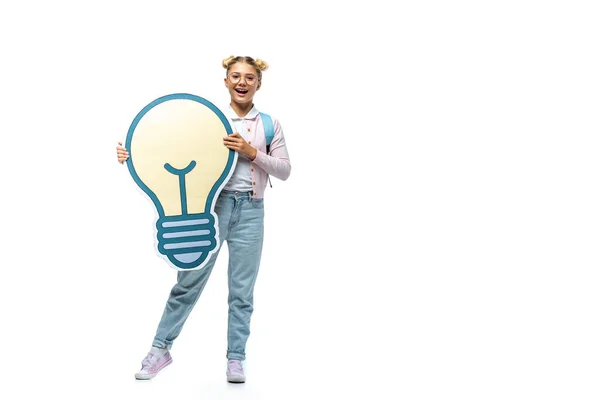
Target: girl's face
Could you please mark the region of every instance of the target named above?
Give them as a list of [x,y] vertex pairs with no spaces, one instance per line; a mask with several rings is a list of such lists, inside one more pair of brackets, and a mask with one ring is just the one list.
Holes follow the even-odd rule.
[[232,101],[239,104],[243,104],[252,103],[255,92],[260,89],[261,83],[258,79],[258,75],[255,69],[251,65],[243,63],[236,63],[230,67],[228,75],[225,79],[225,86],[228,88]]

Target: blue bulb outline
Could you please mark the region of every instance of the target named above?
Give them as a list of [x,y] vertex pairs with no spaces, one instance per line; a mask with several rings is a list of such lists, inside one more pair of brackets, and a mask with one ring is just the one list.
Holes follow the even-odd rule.
[[[125,147],[129,153],[129,157],[126,163],[129,171],[134,181],[152,201],[158,213],[158,219],[156,225],[158,232],[158,237],[160,238],[171,230],[167,228],[163,228],[160,222],[165,216],[163,207],[158,198],[154,193],[139,177],[133,165],[133,159],[135,155],[131,148],[131,144],[134,132],[141,119],[154,107],[164,102],[172,100],[190,100],[195,101],[207,107],[216,114],[225,127],[227,135],[231,135],[233,131],[225,115],[211,102],[199,96],[186,93],[176,93],[160,97],[150,103],[141,110],[134,119],[128,131],[125,143]],[[232,170],[235,157],[235,151],[229,149],[228,159],[225,168],[211,189],[207,197],[204,208],[205,212],[205,217],[209,217],[211,222],[218,223],[211,218],[212,207],[216,194]],[[202,264],[206,258],[206,254],[195,263],[182,263],[170,255],[190,251],[184,249],[167,252],[164,247],[165,243],[161,243],[158,247],[159,252],[164,255],[168,255],[169,261],[174,264],[177,268],[187,270],[195,268]],[[170,220],[182,220],[186,218],[187,212],[187,200],[184,204],[183,199],[186,199],[186,193],[182,193],[185,189],[185,185],[180,185],[180,197],[182,200],[182,215],[169,217]],[[205,239],[209,239],[213,248],[216,246],[216,232],[212,227],[210,234],[201,238]],[[182,172],[188,173],[195,165],[195,161],[193,161]],[[165,169],[173,174],[176,170],[168,164],[165,164]],[[181,240],[176,239],[174,240],[166,240],[166,242],[177,242]],[[186,230],[183,226],[180,230]]]

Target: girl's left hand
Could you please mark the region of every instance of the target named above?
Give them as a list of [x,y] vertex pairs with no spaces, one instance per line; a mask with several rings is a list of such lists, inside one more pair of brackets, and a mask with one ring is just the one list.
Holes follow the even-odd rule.
[[245,141],[243,137],[237,132],[231,135],[224,137],[223,141],[225,146],[232,150],[236,151],[241,154],[245,156],[252,161],[255,159],[257,150]]

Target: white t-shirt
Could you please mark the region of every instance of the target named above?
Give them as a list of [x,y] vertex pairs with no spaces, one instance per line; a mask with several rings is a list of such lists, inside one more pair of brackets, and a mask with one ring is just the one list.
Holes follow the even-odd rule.
[[[238,160],[234,171],[230,179],[223,189],[228,191],[249,192],[253,191],[250,169],[250,160],[238,152]],[[246,117],[250,117],[252,118],[258,114],[258,111],[254,106],[245,117],[239,117],[229,104],[224,109],[228,117],[233,124],[232,128],[234,133],[237,132],[247,141]]]

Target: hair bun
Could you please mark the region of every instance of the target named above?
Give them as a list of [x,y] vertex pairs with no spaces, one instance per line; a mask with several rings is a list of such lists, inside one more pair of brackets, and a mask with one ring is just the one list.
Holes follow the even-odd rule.
[[222,63],[223,68],[227,69],[231,63],[236,57],[232,55],[232,56],[229,57],[223,60]]
[[258,59],[256,59],[255,62],[257,67],[262,71],[263,71],[267,70],[269,66],[268,63],[262,60]]

